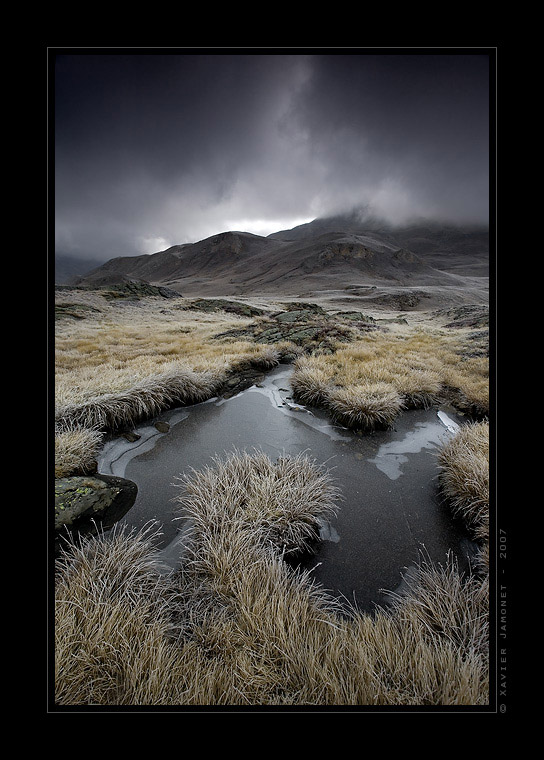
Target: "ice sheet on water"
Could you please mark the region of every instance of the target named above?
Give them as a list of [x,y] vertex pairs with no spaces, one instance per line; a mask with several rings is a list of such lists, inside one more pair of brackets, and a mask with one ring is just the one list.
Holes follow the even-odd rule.
[[419,453],[424,449],[434,449],[444,444],[450,434],[456,433],[460,426],[442,410],[438,410],[437,415],[440,422],[417,423],[411,431],[407,432],[403,439],[387,442],[380,447],[375,457],[367,460],[373,464],[391,479],[395,480],[402,475],[402,466],[410,460],[407,455]]

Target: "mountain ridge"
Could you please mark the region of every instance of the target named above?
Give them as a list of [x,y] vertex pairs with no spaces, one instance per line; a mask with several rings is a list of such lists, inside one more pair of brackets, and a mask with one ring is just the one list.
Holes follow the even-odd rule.
[[485,228],[419,222],[401,227],[337,216],[312,221],[289,230],[282,230],[265,237],[242,231],[221,232],[199,241],[172,246],[156,253],[114,258],[76,278],[71,284],[88,287],[101,287],[120,282],[133,280],[166,286],[184,294],[197,295],[221,294],[226,295],[320,292],[357,286],[408,287],[416,286],[443,287],[462,287],[464,278],[485,278],[489,271],[489,235]]

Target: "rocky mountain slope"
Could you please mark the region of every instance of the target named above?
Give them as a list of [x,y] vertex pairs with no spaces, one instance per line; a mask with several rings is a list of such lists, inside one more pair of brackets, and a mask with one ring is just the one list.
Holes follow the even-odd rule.
[[355,216],[322,219],[264,237],[245,232],[224,232],[191,244],[177,245],[151,255],[114,258],[74,281],[77,285],[98,287],[131,280],[139,280],[173,289],[185,295],[294,295],[373,287],[386,288],[462,288],[468,283],[487,279],[489,269],[489,247],[487,230],[466,229],[421,223],[397,229],[371,219],[361,223]]

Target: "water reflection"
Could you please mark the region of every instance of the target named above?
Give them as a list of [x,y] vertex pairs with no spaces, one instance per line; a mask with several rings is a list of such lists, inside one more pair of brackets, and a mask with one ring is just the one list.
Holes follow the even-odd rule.
[[424,449],[435,450],[441,447],[455,430],[460,427],[445,412],[439,411],[437,415],[439,421],[418,422],[413,429],[407,432],[403,439],[385,443],[381,445],[375,457],[368,460],[391,479],[395,480],[403,474],[402,466],[410,461],[407,455],[418,453]]

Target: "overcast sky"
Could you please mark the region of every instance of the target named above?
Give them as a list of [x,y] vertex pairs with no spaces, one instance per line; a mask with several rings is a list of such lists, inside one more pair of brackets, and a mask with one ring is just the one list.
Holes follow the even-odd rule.
[[56,55],[54,86],[55,253],[100,259],[155,252],[176,244],[196,241],[226,230],[243,230],[263,235],[319,217],[370,205],[374,213],[398,224],[416,215],[453,221],[487,222],[489,201],[489,57],[466,49],[456,55],[445,49],[437,54],[384,54],[323,52],[316,55],[279,47],[275,53],[213,52],[187,54],[182,47],[178,53],[82,52]]

